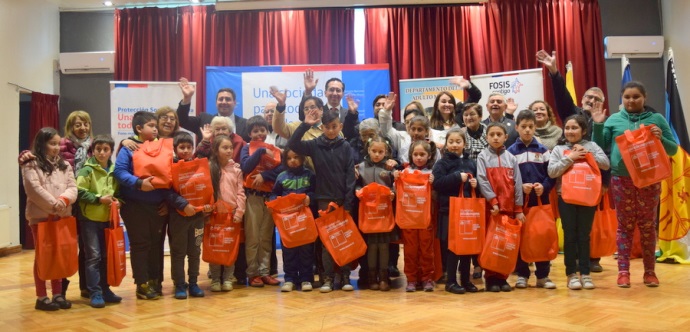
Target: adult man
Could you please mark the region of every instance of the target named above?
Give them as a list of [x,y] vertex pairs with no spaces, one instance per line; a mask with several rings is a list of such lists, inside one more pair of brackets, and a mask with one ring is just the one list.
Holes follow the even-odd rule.
[[[374,99],[373,105],[374,109],[374,117],[377,121],[379,118],[379,111],[383,109],[387,98],[387,94],[379,94],[381,95],[377,95]],[[406,131],[406,128],[404,124],[400,122],[393,120],[392,124],[394,129],[395,129],[399,131]]]
[[[515,127],[515,123],[512,117],[512,113],[510,113],[510,118],[506,113],[508,106],[508,104],[504,95],[500,93],[495,92],[490,94],[486,106],[487,110],[489,113],[489,117],[481,122],[488,125],[493,122],[499,122],[504,124],[508,129],[508,137],[505,143],[506,148],[510,146],[514,143],[518,136]],[[511,112],[515,110],[511,108]]]
[[[201,137],[200,128],[210,123],[214,116],[205,112],[201,113],[197,116],[189,116],[191,99],[195,92],[195,87],[189,84],[187,79],[183,77],[180,80],[179,86],[183,94],[183,99],[179,104],[177,110],[177,114],[181,126],[197,135],[197,142]],[[250,138],[246,130],[246,119],[233,113],[236,106],[236,95],[235,91],[229,88],[222,88],[217,92],[216,101],[216,107],[218,111],[218,116],[225,116],[230,118],[234,126],[235,133],[241,136],[245,142],[249,142]]]
[[274,131],[272,124],[273,119],[276,109],[277,104],[274,102],[268,102],[264,108],[263,112],[263,116],[269,125],[269,132],[266,138],[265,143],[271,144],[283,150],[287,145],[287,139],[280,136]]
[[[341,104],[345,89],[345,84],[338,78],[329,78],[325,85],[325,91],[326,101],[324,104],[324,110],[337,110],[340,116],[340,120],[343,125],[343,135],[348,140],[358,134],[354,127],[359,123],[358,116],[358,105],[354,100],[352,96],[347,96],[348,108],[343,108]],[[314,73],[312,69],[307,69],[304,75],[304,86],[305,90],[302,99],[302,105],[306,98],[311,97],[314,90],[319,80],[314,78]],[[300,121],[302,121],[304,112],[300,106]]]

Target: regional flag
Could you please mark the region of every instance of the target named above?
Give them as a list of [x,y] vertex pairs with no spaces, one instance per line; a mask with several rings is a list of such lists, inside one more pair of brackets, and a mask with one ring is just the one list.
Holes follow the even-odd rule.
[[574,83],[573,68],[572,62],[571,63],[570,60],[566,66],[566,74],[565,78],[566,88],[571,96],[571,97],[573,101],[577,100],[576,96],[576,92]]
[[[626,83],[632,81],[631,69],[629,60],[628,59],[625,55],[621,58],[622,74],[621,87],[621,91],[623,91],[623,87],[624,87]],[[620,105],[620,109],[623,109],[622,100],[622,94],[621,97],[619,101],[621,106]]]
[[680,146],[676,154],[671,157],[672,176],[662,182],[662,189],[660,197],[659,218],[659,246],[662,251],[662,255],[657,260],[662,262],[668,259],[673,260],[678,263],[690,264],[687,241],[679,240],[687,236],[690,225],[690,155],[683,149]]
[[688,136],[688,131],[678,90],[677,81],[675,74],[674,62],[672,57],[670,57],[667,64],[666,85],[666,118],[669,123],[673,134],[680,146],[687,151],[690,151],[690,140]]

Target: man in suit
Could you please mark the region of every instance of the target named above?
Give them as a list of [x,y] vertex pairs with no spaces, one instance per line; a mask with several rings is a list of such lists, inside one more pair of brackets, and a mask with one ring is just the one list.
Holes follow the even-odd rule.
[[[358,105],[351,96],[347,96],[348,107],[346,110],[341,104],[345,89],[345,85],[341,79],[333,77],[326,81],[325,88],[325,93],[326,101],[324,104],[324,110],[337,110],[340,116],[340,120],[343,125],[343,134],[347,140],[358,134],[355,129],[359,122],[358,117]],[[304,75],[304,86],[305,90],[302,99],[302,105],[305,99],[311,96],[319,80],[314,78],[314,72],[308,68]],[[300,106],[299,113],[300,122],[304,120],[304,112]]]
[[[197,141],[201,138],[200,128],[207,124],[209,124],[215,115],[212,115],[204,112],[196,116],[189,116],[191,99],[195,92],[195,86],[188,84],[187,78],[181,78],[179,84],[183,95],[183,99],[179,104],[177,110],[177,114],[181,126],[197,135]],[[234,131],[237,135],[241,136],[245,142],[249,142],[250,139],[246,129],[246,119],[233,113],[236,106],[236,95],[235,91],[229,88],[222,88],[217,92],[216,101],[216,107],[218,111],[218,116],[225,116],[230,118],[233,123]]]

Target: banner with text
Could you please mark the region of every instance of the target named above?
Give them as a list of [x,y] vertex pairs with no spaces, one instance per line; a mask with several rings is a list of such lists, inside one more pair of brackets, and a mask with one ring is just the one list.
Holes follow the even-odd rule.
[[508,98],[512,97],[518,105],[518,109],[514,115],[516,118],[520,110],[525,109],[535,100],[544,100],[543,77],[541,67],[535,69],[531,69],[471,76],[471,80],[474,85],[479,88],[482,93],[482,97],[479,103],[484,108],[483,119],[487,118],[489,112],[486,111],[486,106],[489,96],[494,92],[503,94]]
[[432,108],[436,97],[441,92],[446,91],[451,93],[457,101],[463,101],[465,98],[464,90],[458,86],[450,84],[449,80],[454,77],[439,77],[435,78],[409,79],[399,80],[400,102],[400,119],[403,119],[404,108],[411,102],[416,101],[420,102],[424,108]]
[[298,108],[304,92],[304,74],[307,69],[312,69],[314,73],[314,78],[318,80],[316,88],[312,94],[323,99],[326,104],[325,87],[326,81],[333,77],[341,79],[345,84],[345,90],[341,103],[343,107],[347,108],[346,96],[350,94],[360,103],[358,107],[360,120],[373,116],[373,98],[380,94],[387,94],[390,90],[388,64],[377,64],[375,65],[314,65],[239,67],[206,67],[206,112],[210,114],[217,114],[216,103],[216,95],[218,90],[222,88],[230,88],[235,91],[237,99],[236,114],[247,119],[255,115],[262,115],[266,103],[277,101],[270,93],[270,87],[275,86],[282,91],[286,91],[286,122],[298,121]]

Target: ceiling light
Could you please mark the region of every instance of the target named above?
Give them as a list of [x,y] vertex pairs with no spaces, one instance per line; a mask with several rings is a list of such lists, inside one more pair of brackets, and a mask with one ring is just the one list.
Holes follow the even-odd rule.
[[104,1],[103,4],[108,7],[111,7],[113,4],[113,2],[111,1]]
[[198,3],[201,1],[199,0],[190,0],[191,3]]

